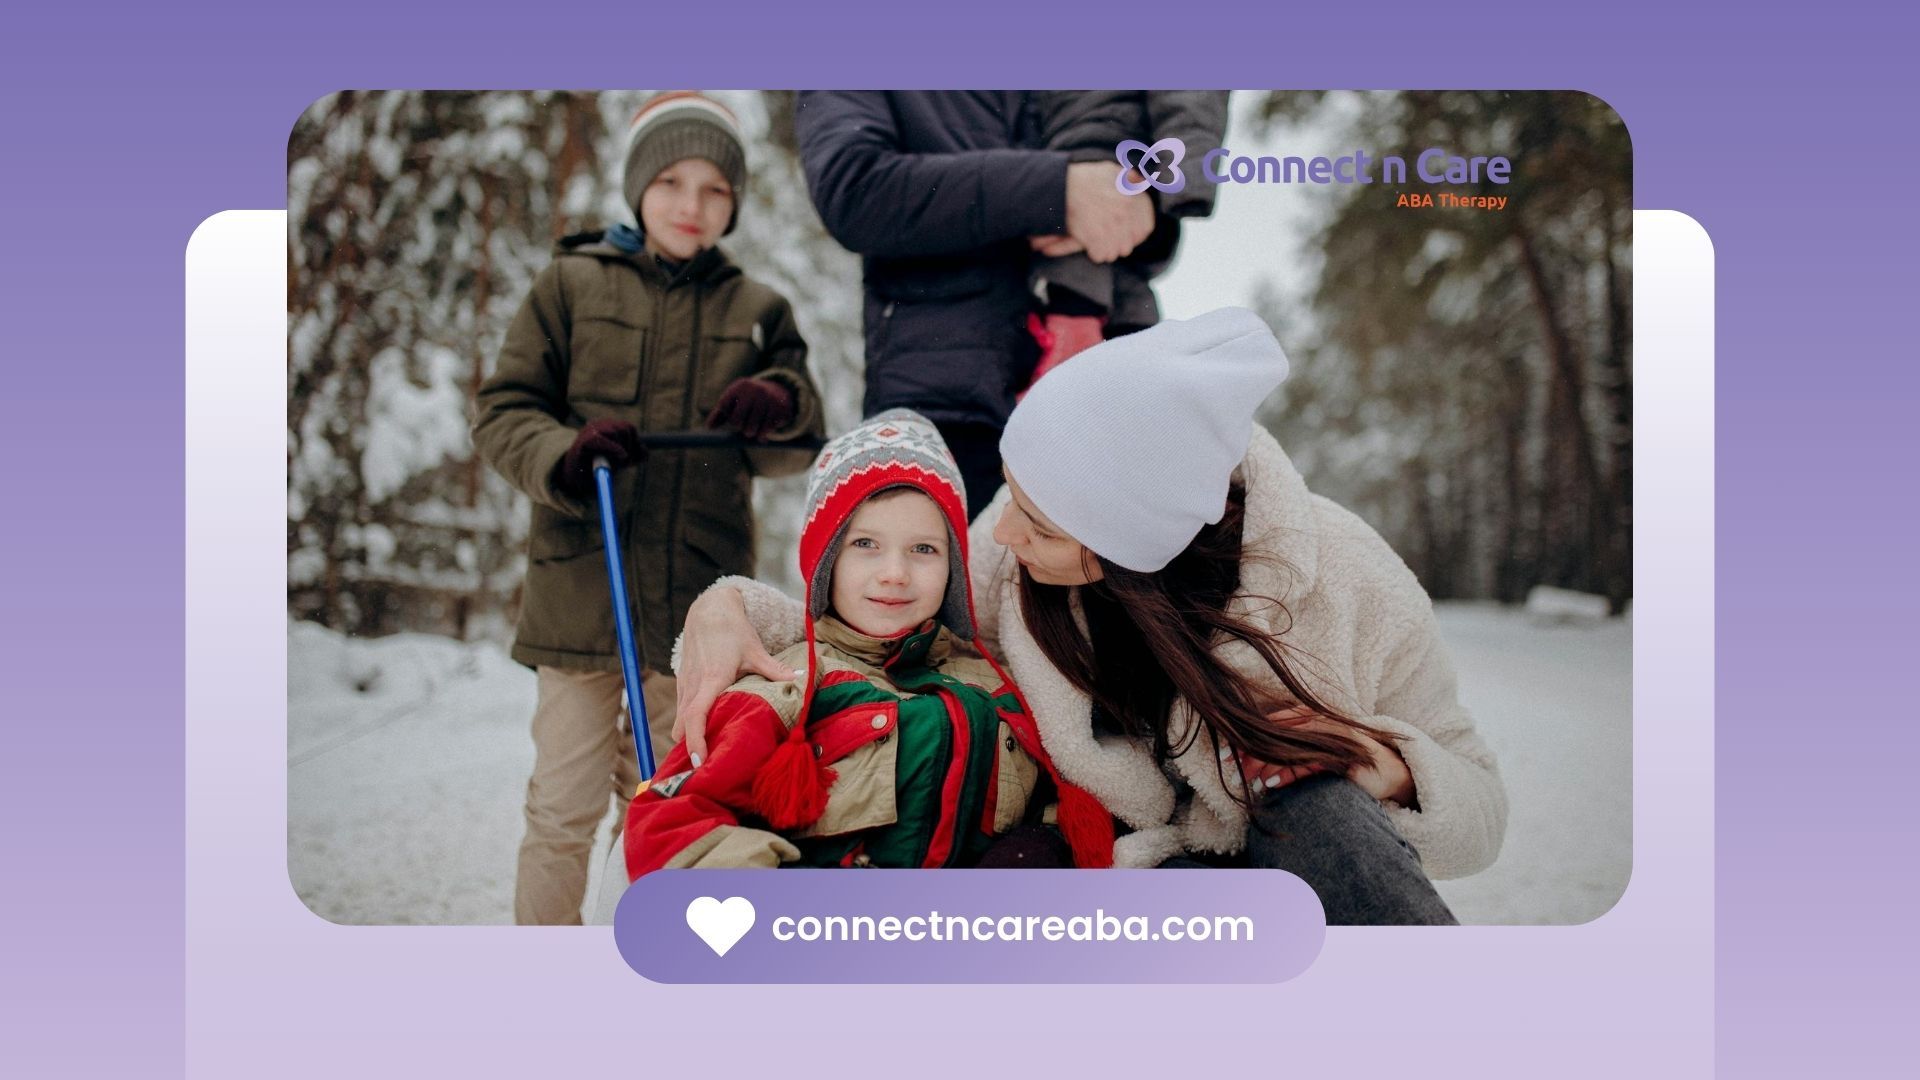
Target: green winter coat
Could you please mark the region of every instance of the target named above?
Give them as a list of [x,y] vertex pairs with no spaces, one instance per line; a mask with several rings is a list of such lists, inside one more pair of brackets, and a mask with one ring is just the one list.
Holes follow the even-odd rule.
[[[717,248],[701,253],[671,277],[645,252],[630,255],[590,234],[563,240],[513,320],[494,372],[477,393],[473,440],[480,455],[533,501],[527,570],[512,658],[526,665],[620,671],[597,509],[592,499],[575,501],[552,485],[553,473],[582,425],[599,418],[625,419],[645,433],[699,429],[728,384],[745,375],[777,381],[796,395],[796,420],[770,437],[772,443],[822,433],[822,409],[804,363],[807,351],[784,297],[744,276]],[[750,573],[754,557],[749,478],[804,471],[812,452],[773,448],[660,451],[614,473],[613,486],[641,665],[666,671],[672,643],[694,597],[721,575]]]

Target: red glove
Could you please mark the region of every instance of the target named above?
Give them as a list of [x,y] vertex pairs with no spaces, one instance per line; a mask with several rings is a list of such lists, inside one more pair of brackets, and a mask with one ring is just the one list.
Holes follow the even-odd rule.
[[1057,366],[1078,353],[1104,340],[1104,318],[1099,316],[1050,313],[1044,316],[1028,314],[1028,328],[1043,352],[1034,370],[1029,386]]
[[749,439],[760,440],[791,423],[795,418],[796,404],[793,392],[785,386],[772,380],[744,376],[728,385],[706,423],[710,429],[733,429]]
[[587,423],[578,433],[572,445],[564,454],[555,471],[554,482],[563,492],[577,499],[587,499],[594,494],[593,460],[597,457],[605,457],[609,464],[615,469],[643,460],[647,454],[634,425],[626,421],[614,419],[599,419]]

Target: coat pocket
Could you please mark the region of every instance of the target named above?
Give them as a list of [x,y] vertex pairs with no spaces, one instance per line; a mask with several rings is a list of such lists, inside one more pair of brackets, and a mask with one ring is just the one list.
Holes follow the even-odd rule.
[[758,374],[765,366],[762,330],[757,323],[743,322],[702,337],[702,355],[698,373],[695,402],[698,414],[694,419],[696,423],[702,423],[718,404],[727,387],[737,379]]
[[555,510],[536,501],[533,505],[528,538],[528,558],[531,563],[558,561],[603,551],[604,543],[598,517],[579,519]]
[[996,834],[1006,832],[1022,822],[1038,782],[1040,771],[1039,764],[1021,748],[1011,728],[1003,721],[999,727],[999,739],[996,788],[991,831]]
[[897,821],[896,780],[898,741],[889,734],[858,747],[833,763],[836,779],[830,789],[826,811],[811,826],[796,835],[811,837],[833,836],[891,825]]
[[608,315],[580,315],[574,320],[571,344],[572,363],[568,376],[568,400],[593,401],[627,404],[638,399],[643,380],[647,330]]
[[751,524],[745,505],[745,493],[731,490],[745,487],[744,480],[735,480],[743,471],[736,467],[728,470],[729,474],[702,495],[714,511],[734,513],[735,523],[731,526],[723,522],[689,514],[683,524],[684,543],[707,576],[699,584],[700,590],[720,576],[751,573],[753,566],[753,540]]

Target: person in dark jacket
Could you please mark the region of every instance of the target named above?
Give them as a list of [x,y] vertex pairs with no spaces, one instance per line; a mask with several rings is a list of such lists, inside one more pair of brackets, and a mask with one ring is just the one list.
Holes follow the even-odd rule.
[[1037,256],[1030,268],[1030,288],[1042,308],[1030,321],[1043,350],[1034,379],[1096,342],[1156,325],[1161,314],[1149,283],[1167,268],[1179,241],[1182,219],[1211,215],[1217,188],[1198,166],[1201,154],[1224,144],[1229,94],[1224,91],[1042,91],[1034,93],[1044,147],[1068,153],[1070,161],[1120,161],[1116,148],[1129,139],[1151,148],[1169,138],[1180,140],[1189,156],[1184,164],[1176,165],[1163,154],[1153,161],[1133,161],[1169,181],[1175,168],[1184,181],[1174,193],[1155,186],[1138,196],[1151,199],[1156,209],[1154,232],[1127,257],[1108,264],[1095,263],[1069,236],[1035,240]]
[[894,92],[817,91],[798,95],[795,130],[811,196],[829,233],[864,259],[866,368],[865,416],[901,406],[919,412],[937,425],[961,467],[973,516],[1001,486],[998,439],[1019,390],[1029,383],[1041,351],[1026,322],[1036,307],[1028,287],[1033,237],[1065,235],[1077,243],[1094,263],[1110,263],[1129,254],[1155,231],[1152,201],[1122,194],[1114,185],[1121,168],[1115,160],[1073,162],[1066,151],[1045,149],[1032,95],[1022,91]]
[[[751,477],[803,471],[812,455],[778,444],[822,433],[821,408],[805,366],[806,346],[784,297],[743,275],[714,243],[734,226],[746,179],[744,141],[730,111],[699,94],[675,93],[654,98],[635,116],[628,135],[623,191],[641,225],[566,238],[534,284],[507,333],[494,373],[478,391],[473,436],[478,453],[532,501],[527,570],[512,657],[536,670],[538,697],[531,730],[536,752],[516,877],[515,919],[522,924],[579,924],[593,837],[613,798],[623,815],[638,771],[621,722],[623,687],[592,466],[597,455],[616,467],[612,482],[656,760],[667,756],[674,713],[674,681],[666,673],[673,639],[693,598],[717,577],[752,566]],[[702,426],[737,431],[762,445],[646,455],[639,433]]]

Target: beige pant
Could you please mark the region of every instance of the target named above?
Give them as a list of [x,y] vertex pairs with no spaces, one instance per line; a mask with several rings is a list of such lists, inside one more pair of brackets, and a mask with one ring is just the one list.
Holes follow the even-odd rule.
[[[525,834],[519,851],[515,895],[515,921],[520,924],[579,925],[595,832],[607,814],[610,795],[621,822],[638,781],[630,721],[626,713],[623,677],[616,673],[570,671],[544,666],[537,668],[538,699],[531,729],[537,755],[525,802]],[[656,762],[667,756],[675,708],[675,679],[649,670],[641,678]]]

